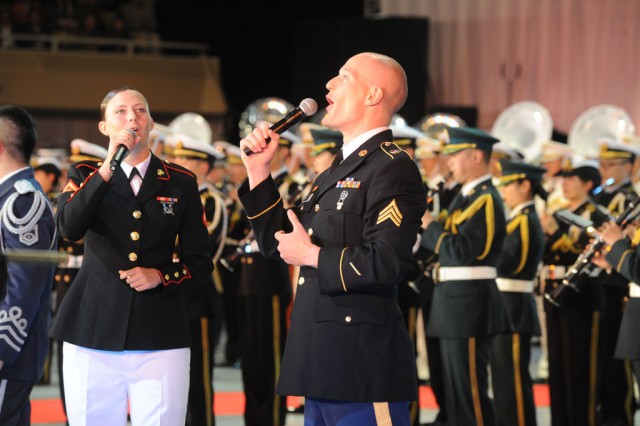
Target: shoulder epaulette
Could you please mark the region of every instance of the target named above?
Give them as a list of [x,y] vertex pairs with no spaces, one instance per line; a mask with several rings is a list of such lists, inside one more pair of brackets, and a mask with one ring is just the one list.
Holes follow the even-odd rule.
[[410,158],[411,158],[409,154],[405,150],[401,149],[398,145],[393,142],[384,142],[380,144],[380,149],[392,159],[399,158],[397,157],[405,155]]
[[195,179],[196,177],[194,173],[183,167],[176,164],[170,163],[169,161],[165,160],[164,161],[166,170],[167,169],[174,170],[174,171],[182,173],[191,177]]

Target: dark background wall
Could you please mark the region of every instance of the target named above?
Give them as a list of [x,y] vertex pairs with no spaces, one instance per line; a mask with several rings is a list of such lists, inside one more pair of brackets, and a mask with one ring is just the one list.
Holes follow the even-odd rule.
[[158,2],[159,32],[164,40],[207,42],[210,47],[210,54],[219,57],[221,61],[222,84],[229,108],[226,127],[228,141],[238,141],[237,124],[241,113],[251,102],[263,97],[279,97],[295,105],[308,96],[314,98],[322,109],[325,105],[326,82],[335,75],[340,67],[351,55],[363,51],[375,51],[392,56],[403,65],[408,76],[410,93],[406,105],[399,113],[411,124],[419,120],[426,112],[427,74],[427,21],[423,19],[397,18],[381,19],[368,19],[364,17],[363,2],[351,0],[331,0],[322,2],[312,13],[300,9],[309,7],[308,3],[297,1],[265,2],[254,5],[244,1],[228,2],[223,12],[217,2],[191,0],[187,2]]

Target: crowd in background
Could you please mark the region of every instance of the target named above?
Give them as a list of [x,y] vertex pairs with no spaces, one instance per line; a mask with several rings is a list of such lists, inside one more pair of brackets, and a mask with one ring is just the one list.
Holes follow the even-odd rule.
[[21,47],[37,48],[43,46],[42,42],[13,40],[13,35],[73,36],[122,39],[153,40],[158,38],[155,8],[155,0],[66,0],[52,1],[10,0],[0,2],[1,30],[2,48]]

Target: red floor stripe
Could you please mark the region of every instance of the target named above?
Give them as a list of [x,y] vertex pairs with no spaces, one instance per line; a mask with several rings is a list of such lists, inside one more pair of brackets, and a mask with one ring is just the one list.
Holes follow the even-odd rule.
[[[35,399],[31,401],[32,410],[31,421],[33,424],[44,423],[64,423],[66,419],[60,399]],[[220,392],[215,394],[214,403],[214,411],[217,416],[237,416],[242,415],[244,408],[245,401],[243,392]],[[436,409],[437,405],[434,394],[429,386],[421,386],[419,390],[420,406],[427,409]],[[545,407],[549,406],[549,394],[548,385],[540,384],[534,385],[534,393],[536,405],[540,407]],[[287,406],[298,406],[300,403],[300,397],[287,397]]]

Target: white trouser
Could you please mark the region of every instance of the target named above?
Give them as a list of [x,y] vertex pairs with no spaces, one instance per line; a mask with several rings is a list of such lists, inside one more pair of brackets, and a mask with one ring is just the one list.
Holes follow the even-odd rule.
[[63,371],[67,414],[70,426],[125,426],[127,422],[127,410],[130,409],[131,425],[138,426],[185,425],[189,384],[190,348],[154,351],[128,351],[118,352],[89,349],[64,342],[63,347]]

